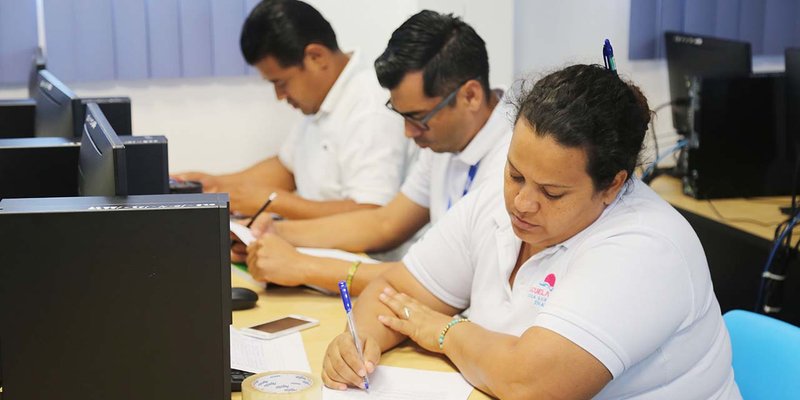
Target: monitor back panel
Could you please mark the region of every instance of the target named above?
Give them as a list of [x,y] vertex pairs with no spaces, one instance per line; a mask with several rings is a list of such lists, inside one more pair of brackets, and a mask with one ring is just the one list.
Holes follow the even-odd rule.
[[89,103],[96,103],[98,105],[111,126],[117,135],[133,135],[132,130],[132,125],[131,102],[129,97],[97,97],[93,98],[81,98],[74,100],[72,109],[74,114],[73,119],[75,126],[75,131],[80,133],[86,113],[86,105]]
[[[130,196],[126,198],[86,197],[0,201],[0,225],[15,228],[0,230],[0,334],[2,350],[3,398],[7,400],[52,399],[230,399],[229,325],[231,321],[230,273],[227,195],[190,195]],[[58,240],[30,240],[44,233]]]
[[14,100],[0,100],[0,138],[25,138],[34,137],[35,133],[35,122],[36,102],[32,99],[16,99]]

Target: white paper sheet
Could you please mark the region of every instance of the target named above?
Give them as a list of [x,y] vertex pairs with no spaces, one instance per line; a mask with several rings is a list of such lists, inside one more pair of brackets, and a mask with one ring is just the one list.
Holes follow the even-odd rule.
[[285,370],[311,372],[307,357],[300,333],[295,333],[268,340],[259,339],[244,335],[231,325],[230,331],[231,357],[231,368],[256,373],[271,371]]
[[[301,253],[313,256],[333,258],[352,262],[356,261],[360,261],[363,263],[378,263],[378,261],[371,258],[348,252],[335,249],[313,248],[299,247],[296,249]],[[248,245],[256,239],[251,230],[245,226],[231,221],[230,224],[230,231],[236,235],[243,244]]]
[[[379,262],[378,260],[352,253],[336,249],[313,248],[299,247],[295,249],[301,253],[317,257],[324,257],[337,259],[351,262],[360,261],[365,264],[374,264]],[[256,240],[250,229],[245,226],[239,224],[232,221],[230,223],[230,231],[238,237],[241,242],[247,245]],[[314,285],[306,285],[309,287],[325,294],[335,294],[337,293]],[[243,277],[244,278],[259,285],[263,285],[263,283],[256,282],[250,275],[245,273]]]
[[245,226],[232,221],[230,221],[230,231],[236,235],[243,244],[248,245],[253,242],[256,238],[252,233],[250,229]]
[[323,387],[323,400],[357,399],[408,400],[463,400],[468,398],[473,388],[458,372],[440,372],[384,366],[378,366],[374,373],[370,375],[370,390],[369,395],[366,391],[356,388],[349,388],[344,392]]

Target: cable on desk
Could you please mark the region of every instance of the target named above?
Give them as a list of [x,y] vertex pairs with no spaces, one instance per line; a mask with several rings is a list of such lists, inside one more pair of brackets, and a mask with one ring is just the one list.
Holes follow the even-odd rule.
[[[778,225],[778,228],[785,223],[780,221],[768,222],[763,222],[755,219],[747,218],[728,218],[722,215],[713,203],[711,199],[708,199],[707,201],[710,207],[717,217],[722,220],[726,222],[732,222],[749,223],[765,227],[771,227],[775,225],[780,223],[782,225]],[[777,238],[777,232],[775,236]]]

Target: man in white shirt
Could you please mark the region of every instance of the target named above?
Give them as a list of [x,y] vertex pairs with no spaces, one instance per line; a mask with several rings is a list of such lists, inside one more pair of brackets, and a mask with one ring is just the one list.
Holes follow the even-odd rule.
[[216,176],[200,173],[184,173],[176,176],[183,179],[202,181],[205,191],[230,193],[231,210],[252,215],[273,191],[279,194],[267,210],[292,219],[310,218],[386,205],[397,193],[413,154],[413,145],[401,135],[403,120],[382,106],[389,94],[378,84],[373,70],[356,53],[345,53],[340,50],[330,24],[311,5],[295,0],[265,0],[257,5],[244,23],[241,36],[241,48],[246,61],[257,68],[263,77],[274,85],[275,95],[306,115],[300,124],[288,137],[277,155],[236,173]]
[[248,269],[256,279],[286,285],[308,284],[336,291],[337,282],[351,275],[352,283],[351,292],[358,293],[368,282],[386,269],[386,264],[362,265],[354,275],[349,262],[300,254],[292,246],[337,248],[357,252],[386,250],[401,244],[409,239],[428,222],[435,222],[464,195],[490,180],[500,180],[511,133],[511,112],[498,93],[489,89],[487,52],[483,41],[471,27],[454,16],[425,11],[413,16],[394,32],[385,51],[375,62],[378,79],[391,93],[389,107],[406,119],[406,134],[424,149],[398,195],[384,207],[311,220],[276,222],[267,227],[268,218],[262,218],[254,224],[256,231],[270,231],[248,250]]

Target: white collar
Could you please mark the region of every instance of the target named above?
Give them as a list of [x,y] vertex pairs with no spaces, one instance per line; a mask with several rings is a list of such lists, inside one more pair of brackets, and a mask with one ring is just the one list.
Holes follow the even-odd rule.
[[511,128],[511,123],[510,104],[504,102],[502,96],[487,120],[481,128],[469,143],[464,150],[453,157],[467,165],[475,165],[487,155]]
[[349,60],[326,95],[318,111],[314,114],[314,118],[318,119],[324,115],[332,112],[342,97],[347,84],[360,69],[361,65],[359,57],[361,52],[357,49],[354,49],[349,55]]

